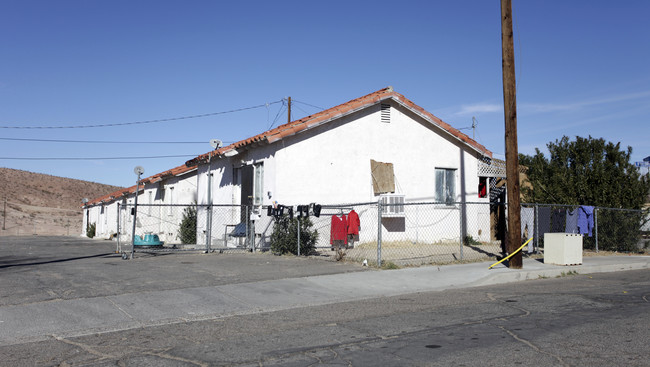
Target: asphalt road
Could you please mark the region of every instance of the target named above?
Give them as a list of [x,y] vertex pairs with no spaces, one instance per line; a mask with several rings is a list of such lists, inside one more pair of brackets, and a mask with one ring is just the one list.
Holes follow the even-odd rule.
[[[557,278],[544,278],[500,285],[419,293],[316,306],[148,326],[74,337],[52,337],[45,340],[0,345],[0,366],[7,366],[409,366],[650,366],[650,270],[636,270],[610,273],[568,275]],[[22,252],[21,246],[0,242],[0,249],[9,256],[0,256],[1,295],[3,303],[19,307],[59,297],[71,297],[120,294],[121,287],[109,286],[110,279],[127,282],[146,268],[163,269],[156,275],[179,280],[182,286],[197,286],[219,281],[241,281],[285,274],[305,274],[318,269],[324,274],[365,270],[359,267],[310,259],[297,259],[258,254],[222,255],[171,255],[142,257],[129,264],[100,249],[105,243],[82,243],[72,239],[67,245],[71,252],[64,257],[42,250],[30,257],[12,253],[9,248]],[[242,266],[246,261],[267,266],[263,275]],[[7,295],[7,291],[18,287],[21,279],[30,295]],[[58,281],[66,283],[50,294],[45,290]],[[128,290],[146,289],[147,285],[136,281]],[[176,273],[189,267],[200,269],[180,276]],[[85,289],[96,282],[107,283],[96,290]],[[97,253],[88,254],[88,245],[98,245]],[[93,273],[96,278],[80,279],[76,275]],[[170,287],[173,281],[149,286]],[[100,273],[113,268],[122,269],[106,275]],[[11,279],[9,287],[5,285],[5,278]],[[212,262],[223,262],[214,269]]]
[[200,252],[135,253],[135,260],[122,260],[121,255],[116,253],[116,243],[111,241],[91,240],[78,237],[34,237],[0,237],[0,306],[11,305],[25,305],[38,302],[118,295],[119,294],[157,291],[242,283],[370,270],[361,266],[321,260],[316,258],[301,258],[285,256],[274,256],[268,253],[234,252],[204,254]]

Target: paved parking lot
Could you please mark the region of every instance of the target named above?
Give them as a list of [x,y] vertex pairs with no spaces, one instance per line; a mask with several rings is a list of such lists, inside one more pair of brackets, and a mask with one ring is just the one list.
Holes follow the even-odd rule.
[[356,265],[315,258],[299,258],[292,256],[275,256],[269,253],[230,252],[205,254],[198,252],[184,252],[151,254],[137,253],[134,260],[122,260],[121,255],[116,253],[116,242],[75,237],[35,237],[0,237],[0,275],[3,280],[0,284],[0,306],[25,304],[60,299],[64,300],[150,291],[157,291],[255,282],[259,281],[374,270]]

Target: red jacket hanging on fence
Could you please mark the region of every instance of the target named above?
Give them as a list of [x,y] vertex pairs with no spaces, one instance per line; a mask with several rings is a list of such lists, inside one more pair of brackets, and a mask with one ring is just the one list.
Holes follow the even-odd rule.
[[343,241],[347,246],[347,217],[344,215],[339,216],[335,215],[332,215],[331,224],[331,229],[330,244],[333,245],[335,240],[339,240]]
[[357,235],[359,234],[360,226],[360,220],[358,214],[353,210],[348,214],[347,227],[347,234],[353,235]]

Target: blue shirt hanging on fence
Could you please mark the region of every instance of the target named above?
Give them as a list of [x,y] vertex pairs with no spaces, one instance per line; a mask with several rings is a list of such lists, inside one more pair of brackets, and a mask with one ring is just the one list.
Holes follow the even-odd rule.
[[580,206],[578,209],[578,219],[577,224],[579,233],[585,235],[583,234],[588,234],[589,237],[592,237],[592,232],[594,225],[594,206]]

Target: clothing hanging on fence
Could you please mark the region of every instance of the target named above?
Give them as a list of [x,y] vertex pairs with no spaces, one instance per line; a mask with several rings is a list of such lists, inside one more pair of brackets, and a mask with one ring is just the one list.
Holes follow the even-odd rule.
[[572,233],[577,234],[578,232],[578,209],[567,209],[566,212],[565,229],[565,233]]
[[522,238],[526,240],[534,235],[534,224],[535,208],[521,207],[520,212],[521,234]]
[[544,233],[550,232],[551,226],[551,207],[538,207],[538,225],[539,227],[538,232],[542,238]]
[[577,225],[578,229],[578,233],[583,234],[588,234],[589,237],[592,237],[592,231],[594,227],[594,206],[580,206],[577,211],[578,211]]
[[556,233],[561,233],[565,232],[566,222],[566,211],[563,209],[553,209],[551,216],[551,232]]
[[353,210],[348,213],[347,220],[347,231],[348,245],[353,248],[356,241],[359,241],[360,222],[358,214]]
[[351,235],[355,235],[357,236],[359,235],[360,227],[360,220],[358,214],[353,210],[349,212],[347,219],[347,234]]
[[343,245],[347,245],[347,234],[348,230],[347,223],[347,217],[342,214],[340,215],[332,215],[331,222],[330,241],[330,245],[334,246],[339,247]]

